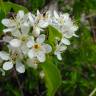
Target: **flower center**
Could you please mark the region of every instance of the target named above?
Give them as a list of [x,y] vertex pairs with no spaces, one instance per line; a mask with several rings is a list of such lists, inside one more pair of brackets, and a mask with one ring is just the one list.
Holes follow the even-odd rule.
[[35,44],[34,47],[35,49],[39,49],[41,47],[40,44]]
[[28,36],[21,36],[21,39],[22,41],[26,41],[27,37]]
[[15,62],[18,56],[18,54],[17,53],[13,53],[12,55],[11,53],[11,58],[13,62]]

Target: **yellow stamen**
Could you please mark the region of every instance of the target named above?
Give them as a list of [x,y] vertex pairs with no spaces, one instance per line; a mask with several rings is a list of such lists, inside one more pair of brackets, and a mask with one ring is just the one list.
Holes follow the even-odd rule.
[[35,44],[34,47],[35,49],[39,49],[41,47],[40,44]]

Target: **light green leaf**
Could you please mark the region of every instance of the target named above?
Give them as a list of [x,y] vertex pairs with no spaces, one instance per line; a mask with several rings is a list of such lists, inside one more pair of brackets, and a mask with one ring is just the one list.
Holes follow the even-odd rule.
[[2,2],[0,6],[0,10],[1,9],[6,13],[4,14],[8,14],[8,11],[9,13],[12,8],[15,12],[18,12],[20,10],[25,10],[23,11],[28,12],[28,9],[23,6],[10,2]]
[[54,50],[54,46],[57,46],[55,45],[56,37],[61,38],[62,36],[62,34],[55,28],[51,26],[48,26],[48,30],[49,34],[48,39],[48,43],[52,45],[50,46],[52,46]]
[[58,87],[60,87],[61,83],[61,78],[60,73],[58,69],[55,64],[52,63],[52,59],[51,61],[50,58],[47,58],[46,62],[43,64],[41,64],[41,66],[43,69],[45,73],[45,75],[46,85],[48,89],[47,94],[47,96],[54,96],[56,91],[57,91]]

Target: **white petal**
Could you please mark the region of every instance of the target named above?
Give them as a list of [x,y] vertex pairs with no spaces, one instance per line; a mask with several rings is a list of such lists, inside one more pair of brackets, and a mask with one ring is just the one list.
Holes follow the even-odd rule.
[[73,35],[73,36],[78,37],[80,37],[78,35],[74,34]]
[[70,18],[68,13],[65,13],[63,16],[64,20],[66,21],[70,21]]
[[21,44],[23,45],[20,47],[23,53],[23,54],[27,54],[29,49],[25,44]]
[[30,29],[30,27],[28,26],[23,25],[22,24],[21,29],[22,34],[27,35]]
[[21,32],[19,30],[14,28],[13,32],[12,30],[11,32],[13,36],[20,37],[21,36]]
[[17,14],[17,18],[16,16],[17,19],[22,19],[24,16],[24,11],[20,10]]
[[30,48],[34,45],[35,41],[34,43],[34,38],[32,38],[26,43],[28,44],[26,44],[28,48]]
[[27,60],[27,64],[28,66],[33,68],[36,69],[38,68],[38,64],[36,64],[36,59],[32,58],[34,59],[29,59]]
[[57,12],[55,11],[54,10],[54,15],[56,19],[59,19],[59,16]]
[[70,45],[70,41],[68,39],[64,38],[62,38],[61,42],[65,44],[66,45]]
[[28,13],[28,17],[31,24],[32,26],[34,23],[35,16],[33,15],[34,14]]
[[4,71],[1,67],[0,69],[0,73],[1,71],[2,76],[5,76],[5,69]]
[[2,24],[6,26],[6,27],[10,27],[15,26],[15,24],[12,20],[8,19],[3,19],[2,22]]
[[4,43],[5,42],[8,42],[13,39],[13,37],[5,35],[3,38]]
[[39,27],[35,26],[34,28],[33,26],[33,34],[35,37],[39,36],[40,32],[41,29]]
[[65,32],[67,33],[64,33],[64,37],[66,38],[70,38],[74,35],[73,34],[69,32]]
[[24,73],[25,71],[25,66],[20,62],[16,62],[16,71],[20,73]]
[[37,11],[37,16],[40,15],[41,15],[38,9]]
[[13,28],[7,28],[3,30],[4,33],[11,32],[15,29]]
[[45,40],[45,35],[43,34],[39,36],[36,40],[37,43],[43,43]]
[[71,32],[72,31],[74,32],[78,30],[78,27],[76,26],[72,26],[71,28]]
[[48,44],[44,44],[43,46],[46,51],[46,53],[48,53],[52,51],[52,47]]
[[37,55],[37,59],[41,62],[44,62],[45,60],[45,54],[43,52],[39,52]]
[[13,63],[9,61],[10,62],[5,62],[3,65],[3,69],[5,70],[9,70],[13,68]]
[[39,27],[44,28],[45,28],[49,25],[47,21],[41,20],[40,20],[38,24]]
[[3,51],[1,51],[0,54],[0,58],[4,60],[9,60],[10,56],[9,58],[9,54]]
[[59,51],[63,51],[67,49],[67,46],[63,45],[61,47],[60,45]]
[[17,39],[13,39],[9,42],[12,47],[17,47],[15,48],[20,47],[21,43],[21,41]]
[[54,54],[57,56],[58,60],[62,60],[62,58],[61,53],[58,52]]
[[35,52],[31,49],[30,51],[29,49],[28,56],[31,60],[35,55]]

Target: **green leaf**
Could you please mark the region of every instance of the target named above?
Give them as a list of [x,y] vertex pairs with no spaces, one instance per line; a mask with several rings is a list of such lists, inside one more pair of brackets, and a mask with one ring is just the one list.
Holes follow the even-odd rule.
[[55,28],[51,26],[49,26],[48,29],[49,34],[48,39],[48,43],[52,45],[53,49],[55,48],[53,47],[57,45],[55,45],[56,37],[61,38],[62,36],[62,34]]
[[23,11],[28,12],[28,9],[23,6],[10,2],[2,2],[0,6],[0,10],[1,8],[5,13],[7,15],[9,11],[10,13],[11,8],[12,9],[16,12],[18,12],[20,10],[25,10]]
[[1,20],[6,17],[5,16],[5,15],[3,10],[0,10],[0,37],[2,33],[2,31],[4,26],[1,24]]
[[[58,88],[61,84],[61,78],[60,73],[58,69],[55,64],[52,63],[52,59],[51,58],[47,58],[46,62],[43,64],[41,64],[41,66],[43,69],[45,73],[45,75],[46,85],[48,89],[47,96],[54,96],[56,91],[57,91]],[[51,59],[51,60],[50,61],[50,59]]]

